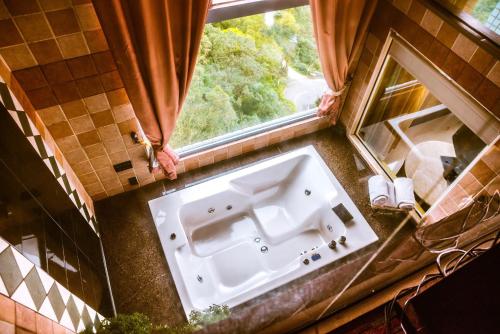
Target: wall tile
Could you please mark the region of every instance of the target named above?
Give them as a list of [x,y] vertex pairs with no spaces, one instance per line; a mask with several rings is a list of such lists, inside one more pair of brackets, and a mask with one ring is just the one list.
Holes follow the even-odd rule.
[[79,32],[80,29],[74,13],[72,8],[67,8],[65,9],[48,12],[46,14],[47,19],[53,31],[56,36],[64,35]]
[[112,111],[116,122],[122,122],[127,120],[134,119],[135,117],[134,111],[131,104],[125,104],[123,105],[117,106],[112,108]]
[[106,168],[110,168],[111,166],[111,162],[108,157],[107,155],[103,155],[89,160],[94,169],[96,170]]
[[96,173],[101,181],[104,180],[115,178],[117,177],[116,174],[116,173],[111,165],[108,166],[97,170],[96,169]]
[[117,138],[104,141],[103,139],[103,144],[108,154],[111,154],[117,152],[122,151],[126,149],[123,139],[121,137]]
[[16,303],[16,326],[20,327],[27,330],[34,332],[36,331],[36,319],[35,312],[32,310],[18,303]]
[[117,138],[121,138],[121,137],[120,133],[116,124],[112,124],[112,125],[105,126],[100,128],[98,128],[98,132],[102,140],[102,141],[106,141],[113,140]]
[[473,66],[476,70],[484,75],[488,74],[487,73],[492,67],[495,61],[493,57],[487,52],[481,48],[478,48],[474,53],[471,58],[469,62],[471,66]]
[[495,177],[495,173],[488,167],[488,165],[481,160],[479,160],[474,166],[471,170],[471,174],[478,180],[478,182],[485,186]]
[[48,85],[46,78],[38,66],[26,69],[20,70],[13,72],[15,77],[24,90],[28,91],[44,87]]
[[89,115],[84,115],[75,118],[69,119],[69,122],[75,134],[79,134],[85,132],[91,131],[91,130],[95,129],[95,127]]
[[496,86],[500,87],[500,61],[498,60],[497,60],[494,65],[488,73],[487,76],[488,79],[493,82]]
[[74,7],[79,21],[83,31],[86,31],[100,29],[100,25],[96,14],[93,6],[89,4],[90,5],[79,5]]
[[56,105],[57,101],[55,96],[52,91],[49,87],[45,87],[38,89],[27,92],[27,94],[31,103],[35,109],[41,109]]
[[26,46],[27,45],[21,44],[15,46],[7,47],[0,49],[0,54],[3,58],[11,71],[28,68],[36,65],[36,62]]
[[68,122],[66,121],[61,121],[63,122],[56,123],[48,127],[49,130],[53,138],[56,139],[65,137],[73,135],[73,132]]
[[478,48],[476,44],[462,34],[459,34],[452,47],[452,51],[453,51],[460,57],[464,60],[468,62],[471,58],[474,53],[477,49]]
[[19,44],[23,42],[22,38],[14,24],[12,20],[10,19],[6,19],[4,20],[0,20],[0,31],[2,31],[2,34],[0,34],[0,47],[10,46],[12,45]]
[[407,14],[412,3],[412,0],[394,0],[393,3],[394,6],[401,11],[406,14]]
[[100,78],[105,91],[109,91],[118,89],[123,87],[123,84],[120,75],[117,71],[111,71],[113,72],[108,72],[100,75]]
[[419,1],[413,0],[412,3],[408,12],[408,17],[413,21],[418,24],[420,23],[426,11],[426,8]]
[[87,146],[85,146],[84,149],[87,154],[87,155],[90,159],[100,156],[107,154],[102,143],[98,143],[93,145]]
[[15,334],[16,329],[14,324],[12,323],[10,323],[0,320],[0,333],[5,334]]
[[463,68],[461,73],[458,77],[457,79],[457,83],[461,86],[468,92],[472,94],[473,94],[481,82],[483,78],[482,75],[469,65],[467,63]]
[[124,88],[122,88],[115,90],[106,92],[106,95],[109,101],[109,104],[113,107],[121,105],[130,103],[128,96]]
[[89,51],[84,39],[82,33],[77,33],[75,34],[67,35],[56,38],[59,45],[64,58],[68,59],[85,55],[89,53]]
[[61,105],[61,107],[67,118],[73,118],[79,116],[85,115],[88,112],[86,107],[82,100],[76,100],[74,101],[68,102]]
[[59,106],[55,106],[51,107],[38,110],[38,115],[42,118],[43,122],[46,126],[49,126],[66,120],[66,118],[62,110]]
[[66,83],[52,85],[52,89],[59,103],[62,104],[73,101],[81,98],[77,87],[75,82],[73,81],[69,81],[71,82],[64,82]]
[[442,43],[448,48],[451,48],[455,42],[458,36],[458,32],[450,25],[448,23],[444,22],[441,27],[437,35],[437,39]]
[[84,98],[84,102],[87,107],[87,108],[90,113],[94,113],[110,109],[110,106],[108,102],[107,98],[105,94],[100,94],[98,95],[92,96]]
[[[76,174],[77,175],[87,174],[93,171],[93,167],[91,165],[89,161],[85,161],[74,165],[72,165],[73,170]],[[86,186],[85,189],[92,197],[92,195],[90,191]]]
[[43,10],[48,11],[62,9],[71,7],[71,0],[39,0],[39,2]]
[[85,31],[84,34],[85,38],[87,42],[87,44],[91,52],[94,53],[104,51],[108,49],[109,47],[103,32],[101,29],[97,29],[99,30]]
[[64,61],[58,61],[60,62],[55,62],[48,64],[42,66],[42,70],[48,82],[52,84],[55,84],[67,82],[73,80],[72,75],[68,67]]
[[77,86],[80,94],[83,98],[92,96],[104,93],[104,89],[98,76],[96,75],[97,76],[92,76],[83,78],[76,81]]
[[86,185],[94,183],[99,182],[99,180],[96,173],[94,172],[92,172],[87,174],[81,175],[79,176],[80,182],[81,180],[82,185],[86,186]]
[[130,159],[127,151],[126,150],[120,151],[108,155],[113,165],[115,164],[124,162]]
[[85,56],[69,59],[66,61],[72,74],[74,78],[78,79],[82,78],[96,75],[97,71],[92,59],[91,55],[85,55]]
[[53,332],[52,320],[49,319],[37,313],[36,316],[36,324],[37,334],[52,334]]
[[10,14],[8,10],[3,1],[0,0],[0,20],[2,20],[10,17]]
[[128,135],[132,132],[139,133],[139,125],[137,119],[133,118],[119,123],[117,123],[120,134],[124,135]]
[[92,114],[91,113],[92,119],[96,127],[103,127],[114,123],[114,119],[112,114],[110,110],[107,110],[100,112]]
[[442,67],[442,68],[451,78],[456,79],[460,74],[466,63],[459,57],[452,52],[451,52],[449,53],[448,53],[447,57]]
[[429,10],[427,10],[424,15],[420,24],[423,28],[433,36],[437,36],[438,32],[440,31],[441,27],[443,24],[443,20],[439,18],[436,14]]
[[85,147],[86,146],[92,145],[101,142],[100,138],[97,132],[97,130],[94,130],[87,132],[76,135],[81,145]]
[[9,323],[15,323],[15,302],[12,300],[1,294],[0,295],[0,321],[5,321]]
[[77,138],[75,135],[71,135],[66,137],[55,139],[58,147],[64,153],[72,151],[80,147],[80,143],[79,143]]
[[492,111],[494,110],[494,108],[500,104],[500,89],[496,85],[486,78],[485,78],[478,87],[475,92],[475,97],[488,109]]
[[116,65],[110,51],[107,51],[103,52],[92,54],[92,57],[99,73],[105,73],[113,71],[117,69]]
[[74,165],[85,161],[88,160],[86,155],[83,149],[79,148],[78,149],[70,152],[65,153],[66,160],[73,166]]
[[37,13],[24,16],[19,16],[14,18],[15,21],[20,31],[24,38],[28,42],[33,42],[51,38],[52,36],[49,26],[44,17],[42,13]]
[[36,0],[21,0],[23,1],[15,0],[4,0],[5,5],[13,16],[19,15],[23,15],[33,13],[39,12],[40,10]]
[[45,40],[28,44],[31,51],[39,64],[43,65],[55,62],[62,60],[62,56],[56,43],[54,39]]
[[443,66],[450,51],[449,49],[437,40],[433,40],[433,41],[430,46],[425,53],[425,54],[436,66],[441,67]]

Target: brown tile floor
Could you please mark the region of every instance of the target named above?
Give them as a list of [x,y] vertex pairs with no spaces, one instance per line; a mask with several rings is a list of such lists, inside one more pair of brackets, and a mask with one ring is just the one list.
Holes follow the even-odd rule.
[[97,218],[100,223],[101,231],[114,296],[118,312],[125,313],[139,311],[148,314],[153,321],[159,323],[176,324],[185,320],[179,298],[160,244],[148,205],[148,201],[161,196],[163,191],[181,187],[276,155],[309,145],[314,146],[364,215],[380,239],[379,244],[348,256],[339,263],[333,263],[250,301],[233,309],[230,319],[209,329],[212,332],[256,332],[275,322],[289,317],[296,312],[337,294],[362,266],[382,241],[386,239],[397,224],[403,218],[374,217],[369,206],[367,187],[367,179],[372,173],[351,145],[340,128],[329,128],[324,130],[190,172],[182,175],[175,181],[161,181],[96,203]]

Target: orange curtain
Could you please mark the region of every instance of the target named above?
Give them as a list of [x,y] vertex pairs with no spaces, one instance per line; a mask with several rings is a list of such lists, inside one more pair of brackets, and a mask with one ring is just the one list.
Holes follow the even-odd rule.
[[186,96],[194,70],[208,10],[211,0],[93,0],[94,6],[98,15],[106,37],[138,119],[145,134],[155,149],[157,159],[165,175],[171,179],[176,178],[176,165],[179,159],[168,144]]
[[310,0],[313,21],[314,31],[323,72],[328,85],[331,90],[323,95],[318,110],[318,116],[330,116],[334,125],[339,117],[341,98],[347,81],[351,74],[357,61],[368,30],[369,23],[375,9],[377,0]]

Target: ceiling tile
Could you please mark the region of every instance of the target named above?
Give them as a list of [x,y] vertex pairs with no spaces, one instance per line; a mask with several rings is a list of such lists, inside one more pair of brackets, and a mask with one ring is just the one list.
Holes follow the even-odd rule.
[[40,11],[40,9],[38,5],[36,0],[4,0],[5,5],[13,16],[22,15],[38,12]]

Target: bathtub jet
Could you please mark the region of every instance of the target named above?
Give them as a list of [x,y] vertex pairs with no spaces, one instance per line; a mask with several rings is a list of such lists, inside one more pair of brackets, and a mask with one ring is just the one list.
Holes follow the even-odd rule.
[[152,215],[177,289],[186,315],[193,310],[202,310],[213,304],[226,305],[233,307],[346,256],[377,241],[378,238],[338,181],[314,148],[308,146],[163,196],[149,202]]

